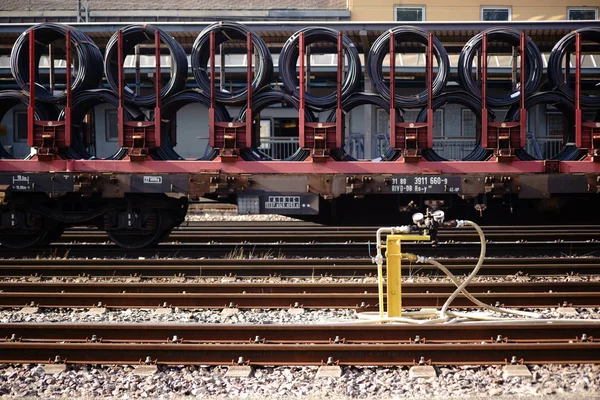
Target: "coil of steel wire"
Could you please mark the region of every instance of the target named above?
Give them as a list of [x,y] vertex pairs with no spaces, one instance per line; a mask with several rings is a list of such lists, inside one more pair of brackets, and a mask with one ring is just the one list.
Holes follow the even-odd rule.
[[[152,26],[143,24],[145,25],[130,25],[122,29],[123,49],[123,57],[125,58],[128,53],[133,50],[135,46],[145,41],[154,41],[155,33],[158,30],[161,42],[166,46],[170,53],[171,57],[171,74],[168,83],[161,88],[161,99],[165,98],[178,92],[184,89],[187,81],[188,66],[187,57],[185,50],[176,40],[163,30]],[[118,72],[120,67],[118,64],[118,32],[115,32],[106,45],[104,64],[105,73],[107,81],[114,92],[118,94],[119,88]],[[130,87],[125,84],[124,91],[124,100],[129,103],[141,107],[146,107],[153,106],[156,102],[156,94],[154,90],[151,94],[138,96]]]
[[[575,98],[575,89],[565,82],[565,77],[563,65],[563,61],[568,51],[574,52],[576,39],[576,34],[578,32],[582,41],[593,41],[600,45],[600,27],[585,27],[577,30],[566,35],[556,43],[551,52],[548,61],[548,77],[552,85],[566,96],[573,102]],[[600,95],[582,94],[580,98],[581,105],[592,106],[600,106]]]
[[[295,97],[299,97],[299,80],[296,72],[299,55],[299,43],[300,33],[304,33],[304,42],[307,47],[314,43],[321,42],[334,43],[337,47],[338,35],[339,32],[333,29],[322,27],[308,27],[295,32],[286,42],[282,48],[279,58],[279,73],[282,81],[287,92]],[[347,64],[341,89],[342,99],[344,99],[355,92],[360,82],[361,72],[361,63],[357,48],[351,40],[344,35],[342,38],[342,44],[345,57]],[[335,106],[337,94],[334,90],[331,94],[323,96],[317,96],[310,93],[305,93],[305,104],[316,110],[325,110]]]
[[[385,32],[376,39],[369,52],[368,61],[369,66],[368,71],[370,79],[376,89],[384,98],[389,99],[390,95],[389,83],[386,83],[383,72],[383,62],[385,57],[389,54],[390,44],[390,32],[393,33],[396,42],[411,43],[415,42],[428,45],[429,32],[423,29],[412,26],[399,26]],[[438,66],[438,70],[433,80],[432,92],[434,96],[440,93],[445,87],[450,69],[450,63],[448,55],[444,47],[437,37],[433,36],[433,52]],[[419,93],[414,95],[402,95],[398,89],[395,95],[395,106],[402,107],[419,107],[427,104],[428,95],[427,88]]]
[[[384,99],[382,95],[364,92],[359,92],[351,95],[343,101],[342,106],[343,112],[346,114],[353,110],[354,108],[365,105],[373,105],[383,109],[389,114],[390,104],[389,100]],[[331,157],[337,161],[356,161],[356,159],[347,153],[344,148],[339,149],[335,149],[331,151]],[[327,116],[327,122],[336,122],[337,118],[336,111],[335,109]],[[403,112],[401,109],[395,108],[397,122],[403,122]]]
[[[115,108],[118,108],[119,104],[117,96],[110,89],[93,89],[80,92],[73,96],[71,108],[71,123],[72,129],[71,146],[63,151],[64,158],[77,159],[97,159],[88,150],[84,144],[81,130],[83,121],[87,113],[97,106],[103,104],[111,105]],[[136,107],[128,105],[124,110],[124,121],[130,121],[143,118],[143,114]],[[110,160],[118,160],[122,159],[127,155],[127,151],[120,147],[116,152],[103,159]],[[63,120],[66,118],[64,109],[59,115],[58,119]]]
[[[184,160],[175,150],[169,134],[169,127],[171,120],[180,109],[190,104],[200,104],[207,108],[210,108],[210,100],[205,94],[193,89],[189,89],[181,92],[167,98],[161,105],[161,146],[151,152],[154,159],[167,160]],[[231,120],[229,113],[223,105],[216,103],[215,108],[215,118],[217,122],[226,122]],[[213,160],[219,153],[213,149],[207,149],[204,155],[197,160]]]
[[[520,47],[520,38],[521,32],[512,28],[500,27],[488,29],[471,38],[465,45],[461,51],[458,63],[458,71],[459,79],[463,88],[468,92],[480,99],[482,94],[481,87],[476,81],[473,71],[473,61],[478,53],[482,48],[483,38],[483,34],[487,33],[487,40],[488,44],[494,42],[502,42],[514,47]],[[534,92],[539,86],[543,73],[543,63],[541,54],[537,46],[529,36],[525,36],[525,95],[528,96]],[[493,107],[507,107],[520,101],[520,89],[518,86],[511,94],[500,97],[487,96],[487,105]]]
[[[4,91],[0,91],[0,122],[12,107],[19,105],[29,106],[29,96],[25,93],[21,91],[11,90]],[[53,105],[45,103],[37,102],[35,104],[34,116],[36,120],[46,121],[47,120],[56,120],[58,113],[57,108]],[[0,144],[0,159],[4,158],[13,159],[15,158]]]
[[[76,67],[72,78],[71,89],[73,94],[81,90],[91,89],[99,87],[103,77],[102,60],[102,54],[94,42],[83,32],[75,28],[63,24],[46,23],[36,25],[22,33],[14,43],[11,54],[11,72],[18,86],[27,93],[29,92],[29,32],[33,30],[36,44],[35,49],[36,59],[34,63],[36,82],[40,84],[39,62],[42,54],[42,50],[54,41],[66,38],[67,31],[71,30],[71,42],[76,53],[73,63]],[[43,86],[38,85],[35,92],[36,100],[52,103],[60,103],[66,101],[66,91],[57,91],[51,92]]]
[[[208,96],[210,95],[210,79],[208,63],[210,58],[210,36],[211,32],[215,32],[215,48],[230,40],[240,40],[245,42],[249,31],[244,25],[233,22],[224,21],[209,25],[197,37],[192,47],[191,55],[192,71],[199,88]],[[272,57],[267,45],[258,34],[252,32],[252,41],[254,49],[254,53],[258,58],[258,62],[254,69],[254,78],[252,82],[252,89],[253,93],[257,93],[270,83],[273,72],[273,64]],[[247,88],[230,91],[215,90],[215,96],[218,101],[228,104],[240,104],[246,101],[248,93]]]
[[[253,98],[252,107],[253,117],[258,116],[262,110],[271,105],[280,104],[289,105],[298,110],[300,109],[299,100],[291,95],[278,90],[268,90],[259,94]],[[294,154],[284,159],[286,161],[304,161],[310,154],[308,150],[301,148],[299,148]],[[313,113],[307,108],[304,109],[305,122],[315,122],[316,119]],[[245,121],[247,108],[247,106],[241,109],[236,121]],[[261,156],[265,156],[261,152]]]
[[[481,125],[481,101],[465,91],[457,91],[452,92],[444,93],[433,99],[432,106],[434,111],[447,104],[459,104],[471,110],[475,115],[479,125]],[[491,156],[491,152],[481,146],[481,138],[478,138],[472,151],[460,160],[465,161],[482,161],[486,160]],[[429,161],[448,161],[432,149],[427,149],[422,152],[424,158]],[[416,117],[416,122],[427,122],[427,109],[425,106]],[[495,114],[488,108],[488,119],[491,123],[495,118]]]
[[[525,103],[525,108],[529,109],[537,105],[544,104],[552,105],[562,113],[565,119],[565,130],[563,138],[566,145],[562,148],[560,152],[550,159],[565,161],[568,160],[576,160],[582,158],[583,152],[574,145],[575,135],[574,127],[575,125],[575,107],[571,99],[561,92],[540,92],[526,98]],[[513,105],[507,112],[505,119],[508,122],[516,122],[520,121],[520,105]],[[520,160],[534,160],[539,158],[530,154],[524,149],[519,149],[515,153]]]

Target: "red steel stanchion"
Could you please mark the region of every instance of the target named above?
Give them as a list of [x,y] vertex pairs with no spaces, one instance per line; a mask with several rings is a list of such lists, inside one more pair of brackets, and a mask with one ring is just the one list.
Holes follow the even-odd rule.
[[[245,115],[245,121],[241,122],[222,122],[216,121],[215,105],[216,106],[215,82],[216,84],[215,57],[216,39],[214,31],[210,31],[210,97],[209,120],[209,145],[214,148],[219,150],[219,155],[222,162],[230,162],[238,160],[240,150],[252,148],[254,146],[252,101],[253,93],[252,87],[253,81],[252,58],[253,50],[252,33],[248,32],[246,40],[247,50],[247,107]],[[223,64],[220,69],[224,68]]]
[[[575,32],[576,57],[575,98],[575,143],[578,148],[586,150],[590,160],[596,162],[600,161],[600,122],[584,122],[580,99],[581,99],[581,58],[582,48],[580,32]],[[567,59],[567,64],[569,63],[569,59]]]

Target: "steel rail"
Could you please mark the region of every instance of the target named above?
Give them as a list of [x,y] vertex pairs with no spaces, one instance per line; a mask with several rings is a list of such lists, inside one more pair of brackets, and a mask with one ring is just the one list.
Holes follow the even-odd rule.
[[419,342],[423,344],[440,343],[454,343],[470,341],[481,343],[490,343],[500,341],[504,343],[515,343],[551,341],[555,342],[580,341],[584,334],[591,341],[600,336],[600,321],[572,321],[548,323],[543,321],[534,321],[530,324],[500,323],[437,324],[433,325],[385,324],[370,325],[349,323],[260,325],[256,324],[154,324],[122,323],[10,323],[0,324],[0,337],[7,341],[13,340],[22,342],[37,341],[91,342],[93,336],[103,343],[119,342],[156,343],[172,342],[175,336],[180,343],[253,343],[257,341],[266,344],[279,344],[309,341],[317,344],[338,342],[354,344],[359,343],[392,343],[405,344]]
[[[376,268],[369,258],[314,259],[308,258],[295,259],[275,258],[249,258],[250,251],[243,256],[220,259],[172,259],[164,258],[142,259],[80,259],[63,257],[56,253],[52,259],[0,259],[0,275],[4,277],[21,277],[25,276],[48,277],[88,276],[101,277],[189,277],[221,277],[226,276],[249,277],[266,277],[270,276],[293,277],[312,277],[319,278],[323,276],[350,277],[362,277],[376,274]],[[597,275],[600,271],[600,259],[591,257],[569,258],[544,258],[488,258],[480,271],[480,275],[495,275],[524,274],[540,276],[563,274],[586,274]],[[475,259],[453,258],[442,261],[455,274],[469,273],[475,265]],[[403,263],[403,272],[404,276],[429,274],[439,275],[439,270],[431,265]]]
[[[415,342],[416,334],[441,335],[445,327],[435,326],[435,331],[423,326],[401,327],[410,331],[399,332],[397,326],[377,326],[362,326],[361,341],[350,336],[357,332],[350,326],[326,326],[325,337],[321,326],[321,342],[315,341],[317,328],[295,325],[273,326],[249,325],[243,326],[245,339],[231,341],[229,333],[235,330],[240,330],[240,326],[213,326],[214,343],[193,343],[191,339],[180,340],[172,337],[173,331],[189,338],[194,333],[180,325],[166,333],[164,327],[131,324],[127,326],[121,325],[116,336],[122,341],[121,331],[129,335],[129,341],[141,341],[134,335],[143,329],[143,340],[148,340],[148,331],[164,334],[162,343],[112,343],[103,337],[99,342],[97,332],[110,333],[101,327],[94,327],[86,333],[86,342],[69,343],[63,338],[59,341],[30,341],[21,337],[0,342],[0,363],[45,363],[58,357],[70,364],[137,364],[148,358],[155,364],[168,365],[194,364],[215,365],[230,365],[241,358],[250,365],[323,365],[330,357],[337,365],[413,365],[422,357],[433,365],[505,364],[515,357],[525,363],[543,364],[548,363],[600,363],[600,342],[578,340],[582,327],[576,327],[566,338],[547,340],[542,332],[546,333],[543,326],[535,326],[536,332],[523,342],[502,339],[494,340],[502,332],[516,333],[508,327],[455,325],[461,339],[445,340],[441,343],[436,343],[431,340]],[[272,337],[283,332],[287,333],[288,341],[261,338],[260,332]],[[75,325],[65,325],[61,332],[82,333]],[[306,328],[314,330],[309,340],[299,338],[307,335]],[[481,339],[464,340],[464,336],[472,336],[474,331]],[[597,325],[584,327],[598,333]],[[207,325],[197,325],[191,329],[206,329]],[[12,325],[13,331],[24,328]],[[568,335],[560,326],[561,335]],[[392,331],[396,341],[390,340]],[[93,341],[91,335],[97,335]]]
[[[265,258],[276,257],[280,258],[303,257],[333,257],[337,258],[364,257],[368,255],[369,248],[373,246],[372,241],[343,243],[337,242],[303,243],[282,243],[276,241],[272,243],[263,242],[235,243],[178,243],[160,244],[156,247],[143,249],[124,249],[109,243],[92,244],[80,243],[56,243],[44,248],[12,249],[8,255],[12,258],[17,258],[48,255],[61,258],[65,256],[87,258],[99,257],[103,258],[120,257],[165,257],[220,258],[225,257],[230,258],[239,257],[241,253],[250,253],[255,257]],[[558,257],[566,255],[581,255],[596,256],[600,254],[600,248],[595,240],[571,240],[569,241],[491,242],[487,243],[487,256],[492,257],[503,257],[507,255],[525,257],[539,256]],[[453,242],[442,242],[436,247],[426,244],[405,243],[412,252],[431,257],[463,257],[470,254],[476,255],[479,250],[479,242]]]
[[[284,227],[267,228],[243,227],[227,227],[197,228],[184,227],[173,231],[170,235],[168,240],[182,242],[217,241],[227,243],[238,243],[253,240],[267,241],[271,240],[292,243],[312,241],[337,241],[341,242],[373,240],[373,230],[361,228],[345,229],[318,227],[289,229]],[[486,237],[491,240],[501,241],[518,240],[600,240],[600,229],[596,228],[581,229],[564,229],[559,232],[555,232],[544,229],[522,231],[508,230],[488,230]],[[103,231],[77,229],[66,231],[62,236],[59,242],[79,241],[106,240],[107,234]],[[475,232],[464,230],[458,230],[446,231],[442,230],[437,234],[440,241],[448,240],[477,241],[479,237]]]
[[[351,293],[376,293],[378,289],[376,283],[229,283],[179,283],[175,282],[165,283],[130,282],[126,283],[118,282],[99,282],[71,283],[39,281],[41,282],[0,282],[0,292],[67,293],[183,293],[201,293],[206,294],[221,293],[236,294],[243,293],[266,294],[289,293],[295,294],[312,293],[328,293],[332,294]],[[474,282],[469,285],[469,291],[474,294],[479,293],[540,293],[551,292],[558,293],[581,292],[600,292],[600,281],[591,282],[587,281],[564,282]],[[439,293],[448,294],[453,292],[457,287],[451,283],[430,282],[424,283],[402,282],[402,293]]]
[[[372,293],[84,293],[12,292],[0,292],[0,308],[11,308],[27,306],[31,304],[47,308],[90,308],[99,304],[107,308],[156,308],[162,305],[191,309],[204,308],[220,309],[230,305],[237,308],[249,309],[260,308],[289,308],[296,304],[300,307],[315,309],[322,308],[370,308],[378,305],[378,293]],[[513,292],[511,293],[476,293],[477,298],[485,303],[521,308],[540,307],[555,307],[565,304],[580,307],[600,307],[600,292],[554,292],[550,293],[530,292]],[[440,307],[448,299],[448,293],[405,293],[402,297],[402,307],[409,308]],[[452,308],[480,308],[460,294],[452,303]]]

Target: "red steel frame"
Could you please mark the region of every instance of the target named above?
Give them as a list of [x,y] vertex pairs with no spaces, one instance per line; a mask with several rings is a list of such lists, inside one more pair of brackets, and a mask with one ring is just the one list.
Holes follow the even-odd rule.
[[427,104],[427,123],[407,122],[397,122],[395,110],[395,48],[396,42],[394,32],[390,31],[389,47],[390,63],[389,71],[390,77],[390,147],[396,150],[402,151],[402,157],[398,160],[411,161],[419,161],[421,158],[421,151],[425,149],[433,147],[433,129],[434,111],[432,107],[433,95],[432,85],[433,81],[433,33],[429,32],[426,54],[426,81],[428,97]]
[[[80,172],[95,173],[99,172],[120,173],[179,173],[192,174],[206,172],[215,172],[237,174],[405,174],[493,174],[498,173],[511,174],[548,173],[547,164],[545,160],[529,161],[515,161],[505,164],[499,169],[496,163],[484,161],[480,162],[466,162],[456,161],[436,162],[422,161],[418,163],[374,162],[369,161],[328,163],[319,165],[309,162],[266,162],[254,161],[250,162],[224,163],[218,161],[159,161],[149,160],[143,163],[132,163],[125,160],[65,160],[54,158],[38,158],[39,161],[10,159],[0,160],[0,172],[16,173],[27,172]],[[576,100],[577,118],[577,146],[585,148],[585,137],[588,124],[581,122],[580,95],[580,38],[577,42]],[[562,161],[556,172],[600,174],[600,163],[576,161]],[[32,121],[39,125],[40,121],[34,121],[35,87],[31,84],[36,77],[30,68],[31,103],[28,112],[29,125],[28,138],[29,145],[33,144],[34,138]],[[428,132],[432,132],[431,128],[433,121],[431,106],[432,95],[428,100]],[[524,130],[525,116],[521,113],[519,144],[524,143]],[[523,80],[521,82],[521,112],[524,112]],[[34,37],[31,31],[30,41],[30,54],[34,53]],[[390,119],[394,122],[395,110],[391,101],[390,110]],[[524,57],[521,53],[521,81],[524,75]],[[390,80],[394,79],[393,75],[394,67],[392,56],[390,68]],[[482,86],[482,100],[485,106],[485,85]],[[67,91],[67,103],[70,104],[70,86]],[[214,84],[210,98],[214,105]],[[428,82],[431,82],[432,72],[428,70]],[[428,55],[428,65],[431,66],[431,51]],[[211,144],[214,143],[214,131],[211,131]],[[123,107],[122,94],[119,99],[120,108]],[[120,123],[120,144],[123,139]],[[119,78],[122,86],[122,71],[120,70]],[[484,37],[485,48],[487,52],[487,38]],[[122,67],[122,53],[118,59]],[[249,92],[249,106],[251,106],[251,92]],[[483,124],[483,132],[487,131],[487,125]],[[487,134],[481,138],[487,143]],[[522,36],[521,48],[523,52],[524,44]],[[483,75],[488,67],[484,63]],[[395,141],[395,136],[391,135],[390,141]],[[597,136],[590,128],[590,134]],[[483,116],[486,120],[487,113],[483,112]],[[214,63],[211,70],[214,75]],[[599,128],[592,122],[594,128]],[[64,139],[70,140],[70,135]],[[481,76],[484,83],[485,76]],[[487,61],[484,55],[483,62]]]
[[343,49],[343,37],[341,32],[338,32],[337,41],[337,59],[336,98],[336,119],[335,123],[322,122],[309,122],[305,121],[305,75],[305,58],[306,50],[304,32],[300,32],[299,37],[299,61],[300,65],[299,82],[299,147],[310,149],[310,154],[312,161],[326,161],[329,157],[329,151],[344,146],[344,118],[342,106],[342,81],[344,56]]
[[[215,91],[216,82],[215,57],[215,52],[216,44],[215,31],[210,31],[210,97],[209,120],[209,146],[220,150],[220,161],[237,161],[240,150],[252,148],[255,144],[252,125],[253,117],[252,99],[253,95],[252,85],[253,81],[252,58],[253,48],[252,33],[248,32],[246,40],[247,50],[247,107],[244,122],[216,122],[215,113],[216,98]],[[223,64],[220,68],[224,68]]]
[[520,118],[519,122],[488,122],[487,95],[487,48],[488,42],[487,33],[483,33],[482,42],[481,78],[482,124],[481,134],[482,136],[482,147],[492,149],[498,160],[511,160],[514,155],[514,149],[526,147],[526,121],[527,115],[525,105],[525,49],[526,41],[525,34],[522,32],[520,36]]
[[[579,32],[575,32],[576,44],[576,69],[575,92],[575,119],[576,147],[587,150],[587,151],[592,161],[600,161],[600,122],[584,122],[580,103],[581,93],[581,37]],[[569,59],[567,59],[567,65],[569,65]]]
[[161,86],[160,79],[161,75],[160,56],[160,33],[157,28],[154,33],[155,55],[155,84],[156,100],[154,112],[154,121],[125,121],[124,116],[124,85],[125,87],[123,45],[122,30],[118,30],[118,73],[119,87],[118,126],[119,146],[128,149],[130,161],[144,161],[148,154],[148,150],[160,147],[161,143]]
[[36,121],[35,116],[35,105],[36,101],[35,92],[35,64],[36,60],[35,53],[35,32],[32,28],[29,32],[29,87],[30,91],[29,95],[28,118],[28,146],[37,148],[37,155],[38,159],[47,161],[53,159],[56,155],[58,149],[69,147],[71,144],[71,106],[72,102],[71,83],[71,31],[67,30],[65,38],[66,64],[66,98],[65,117],[64,121]]

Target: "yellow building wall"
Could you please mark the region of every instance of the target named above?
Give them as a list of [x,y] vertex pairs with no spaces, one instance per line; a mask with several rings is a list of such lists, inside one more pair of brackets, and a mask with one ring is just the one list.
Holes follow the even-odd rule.
[[459,0],[455,1],[439,0],[418,1],[404,0],[349,0],[349,8],[351,12],[351,19],[357,21],[394,21],[394,6],[425,6],[425,21],[480,21],[481,6],[493,6],[512,7],[512,21],[565,20],[568,7],[600,7],[600,0],[529,0],[516,3],[512,0],[506,2],[495,0]]

